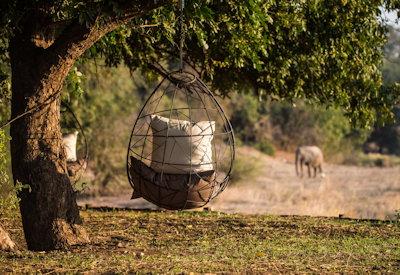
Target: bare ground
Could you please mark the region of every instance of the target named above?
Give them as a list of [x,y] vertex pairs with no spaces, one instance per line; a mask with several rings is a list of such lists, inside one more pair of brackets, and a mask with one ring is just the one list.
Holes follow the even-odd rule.
[[[362,167],[328,164],[324,166],[325,179],[320,176],[311,179],[306,176],[302,178],[296,177],[294,164],[293,155],[288,153],[278,152],[276,157],[270,157],[250,148],[240,148],[238,152],[257,159],[261,163],[261,167],[255,177],[228,187],[217,199],[210,204],[213,210],[231,213],[260,214],[289,215],[334,216],[342,215],[352,218],[389,219],[395,218],[395,211],[400,209],[400,167]],[[127,189],[117,196],[112,196],[88,198],[82,198],[78,201],[80,205],[117,207],[139,209],[144,208],[154,209],[158,208],[142,199],[136,200],[130,200],[131,190]]]

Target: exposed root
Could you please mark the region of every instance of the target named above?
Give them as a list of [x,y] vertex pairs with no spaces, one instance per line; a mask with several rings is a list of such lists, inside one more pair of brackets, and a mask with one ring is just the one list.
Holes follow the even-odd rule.
[[14,252],[18,251],[16,244],[12,241],[8,233],[0,226],[0,250],[5,251],[10,251]]
[[81,226],[76,224],[68,224],[65,220],[59,219],[53,223],[53,230],[56,239],[56,243],[59,244],[59,249],[66,248],[75,245],[81,245],[90,243],[90,239],[88,234],[85,229]]

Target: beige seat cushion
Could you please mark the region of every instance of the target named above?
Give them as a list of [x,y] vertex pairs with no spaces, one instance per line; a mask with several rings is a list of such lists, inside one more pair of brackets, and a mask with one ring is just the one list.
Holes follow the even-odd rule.
[[212,151],[212,145],[213,135],[215,131],[215,121],[202,121],[195,123],[183,120],[170,119],[160,116],[152,115],[150,124],[153,135],[153,146],[151,168],[157,172],[162,172],[170,174],[181,174],[196,173],[213,170]]
[[74,162],[72,161],[77,161],[76,148],[78,131],[76,131],[74,132],[69,134],[63,135],[62,139],[66,154],[67,160],[67,161]]

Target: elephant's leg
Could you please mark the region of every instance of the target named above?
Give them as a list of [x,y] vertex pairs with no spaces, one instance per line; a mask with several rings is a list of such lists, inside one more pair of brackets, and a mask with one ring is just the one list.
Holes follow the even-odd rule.
[[314,174],[314,179],[316,177],[317,171],[317,167],[315,166],[313,166]]
[[307,163],[308,173],[309,178],[311,178],[311,168],[309,163]]
[[303,177],[303,161],[304,160],[300,159],[300,177]]

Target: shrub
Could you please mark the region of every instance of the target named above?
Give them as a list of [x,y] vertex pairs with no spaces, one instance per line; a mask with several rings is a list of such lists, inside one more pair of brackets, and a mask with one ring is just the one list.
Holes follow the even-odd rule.
[[[146,91],[152,90],[139,87],[145,85],[142,79],[130,73],[126,67],[106,68],[100,66],[96,69],[94,64],[87,64],[79,67],[79,71],[83,73],[80,92],[76,92],[75,85],[67,85],[64,99],[73,109],[83,127],[88,140],[89,152],[89,164],[87,172],[82,181],[92,189],[84,192],[95,194],[99,191],[103,190],[119,192],[120,186],[126,183],[126,157],[127,143],[133,124],[133,120],[142,104],[141,98],[147,97]],[[62,117],[62,129],[71,129],[75,123],[67,114]],[[78,142],[83,140],[78,138]],[[83,149],[78,146],[78,150]]]
[[260,150],[262,152],[268,155],[273,156],[275,155],[275,148],[271,141],[267,139],[263,139],[255,145],[256,149]]
[[260,118],[259,106],[260,104],[257,99],[253,96],[246,94],[242,94],[238,95],[234,95],[226,105],[225,109],[229,112],[230,120],[234,130],[236,138],[242,141],[247,144],[256,142],[256,138],[254,129],[256,124]]
[[361,151],[362,143],[366,140],[369,130],[361,130],[352,128],[349,121],[339,109],[334,108],[318,107],[312,106],[303,102],[297,102],[297,107],[286,103],[272,103],[270,109],[270,117],[273,141],[280,148],[286,150],[293,150],[300,145],[316,145],[320,147],[324,153],[326,159],[336,162],[341,162],[356,151]]
[[14,193],[14,188],[10,179],[9,172],[9,161],[8,146],[9,138],[4,130],[0,130],[0,218],[9,217],[13,215],[18,208],[18,199],[15,191]]
[[[262,164],[260,162],[256,157],[247,155],[246,153],[241,150],[238,150],[235,159],[231,173],[230,184],[233,185],[243,182],[247,182],[253,180],[257,175],[260,172]],[[224,164],[222,164],[221,170],[225,171],[229,167],[224,167]]]

